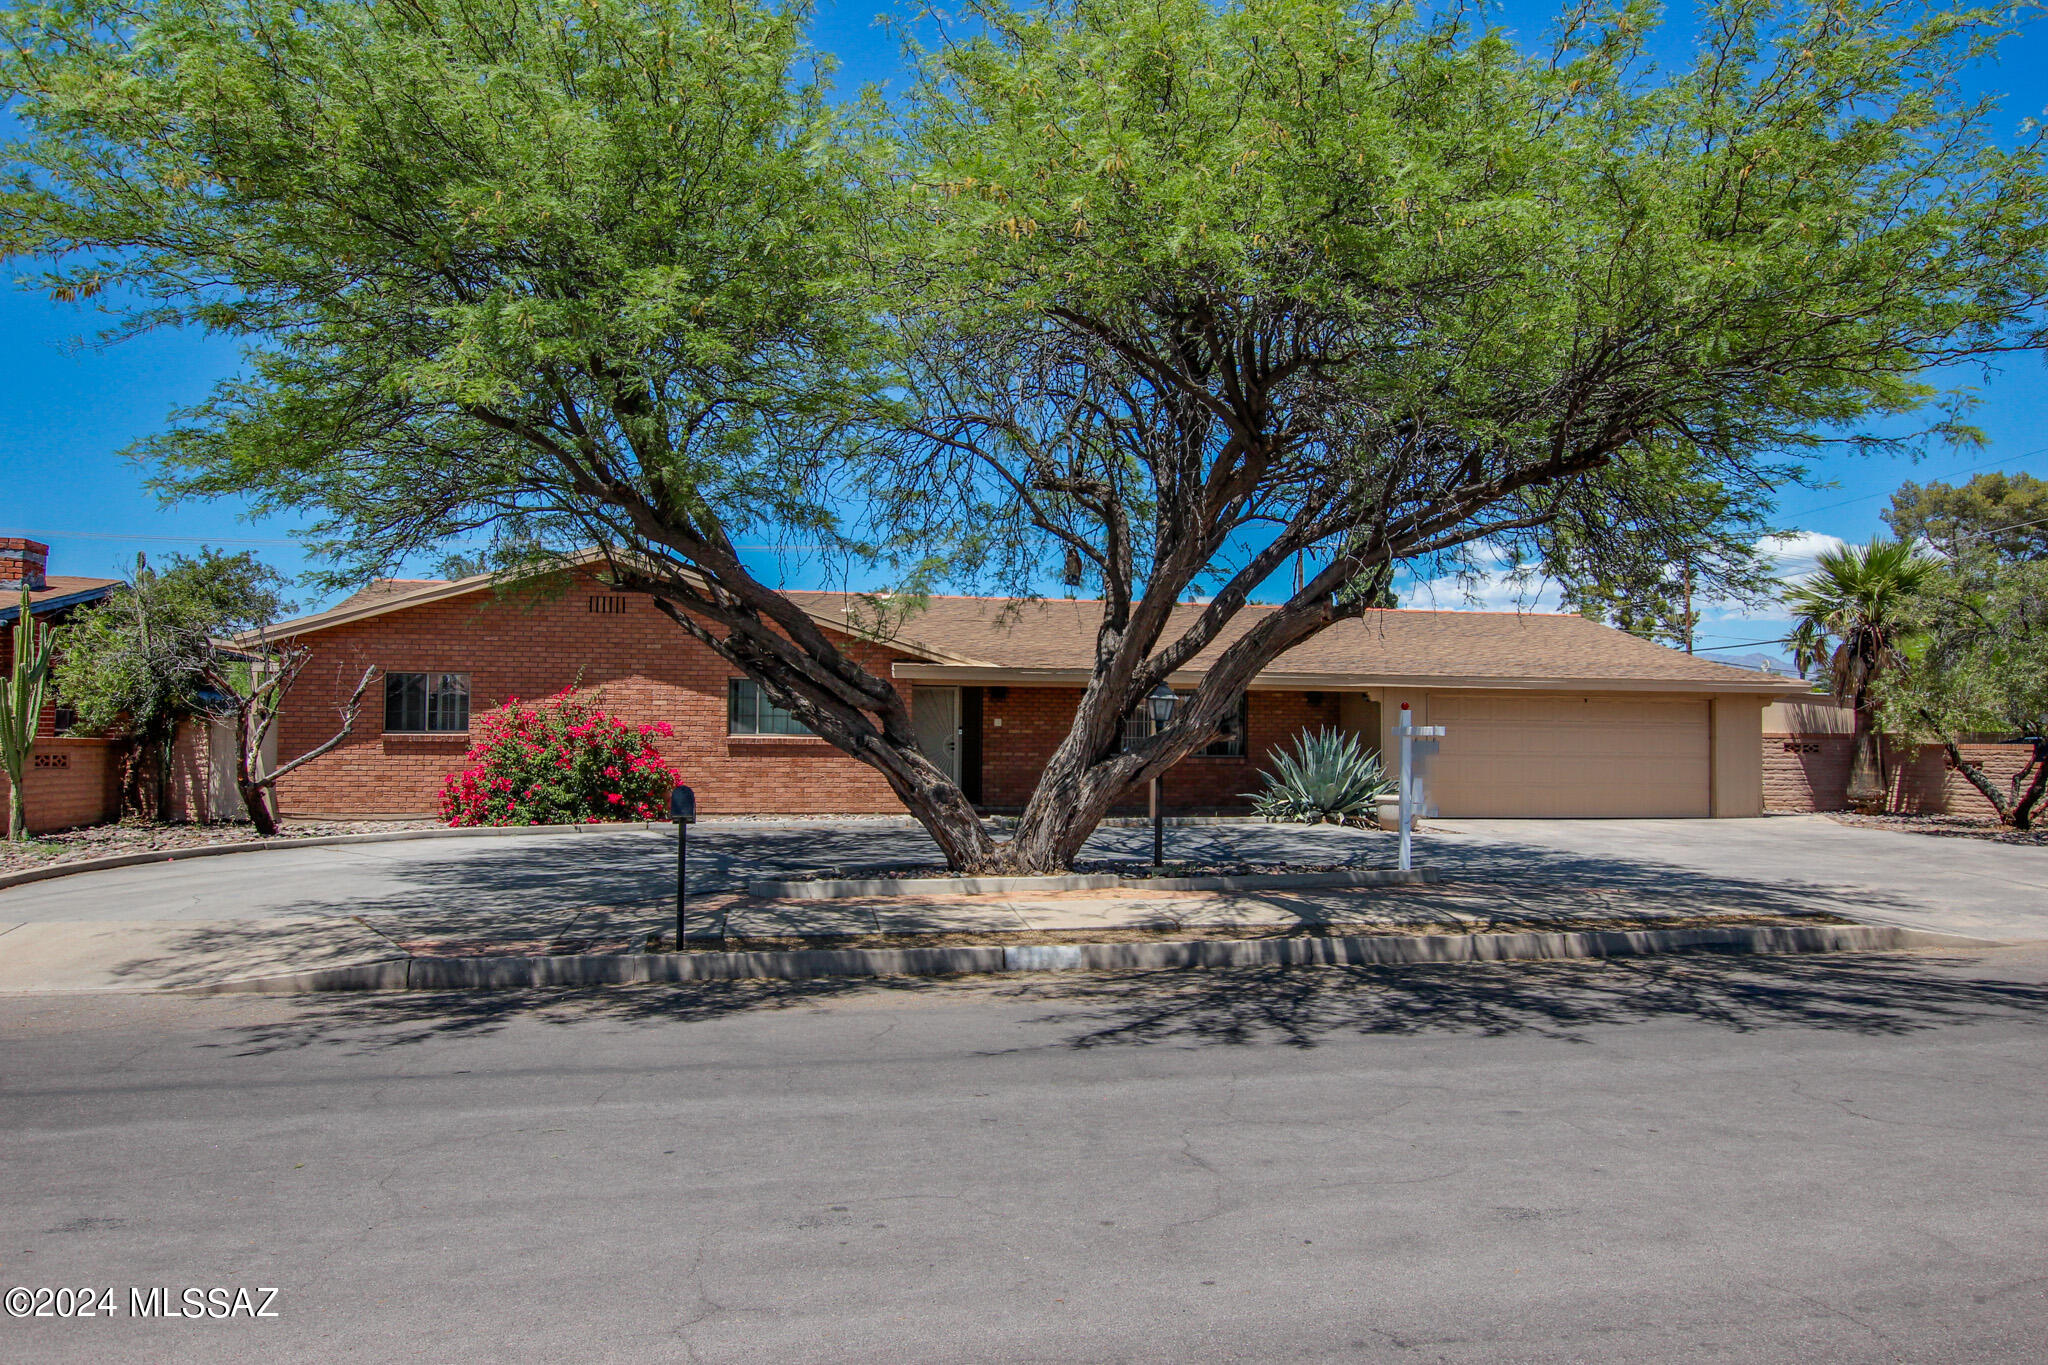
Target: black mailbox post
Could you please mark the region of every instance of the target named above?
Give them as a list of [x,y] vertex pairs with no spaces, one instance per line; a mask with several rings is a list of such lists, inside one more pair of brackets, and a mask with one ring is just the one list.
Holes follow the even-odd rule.
[[696,805],[694,792],[690,787],[678,785],[672,789],[669,804],[670,819],[677,825],[678,839],[678,861],[676,897],[677,952],[683,952],[686,923],[686,879],[687,829],[696,819]]

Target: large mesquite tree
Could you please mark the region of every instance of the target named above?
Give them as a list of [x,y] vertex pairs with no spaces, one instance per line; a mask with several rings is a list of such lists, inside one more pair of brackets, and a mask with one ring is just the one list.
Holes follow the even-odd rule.
[[[76,0],[11,9],[0,75],[27,130],[0,216],[9,249],[47,255],[52,294],[139,293],[128,323],[193,322],[250,339],[250,371],[153,444],[177,490],[325,509],[327,544],[360,572],[491,526],[517,557],[604,546],[618,582],[647,594],[822,736],[881,771],[958,867],[1040,869],[1066,864],[1115,798],[1205,743],[1266,663],[1377,599],[1397,563],[1503,548],[1572,555],[1576,574],[1633,573],[1647,545],[1701,536],[1700,489],[1749,514],[1811,444],[1929,404],[1928,368],[2032,344],[2048,276],[2039,145],[2000,150],[1953,78],[1996,37],[1999,9],[1911,16],[1884,5],[1730,4],[1705,12],[1694,64],[1665,76],[1643,59],[1648,6],[1583,11],[1540,50],[1407,9],[1276,0],[1061,3],[1027,14],[984,5],[959,41],[918,56],[919,86],[894,108],[838,117],[806,83],[800,14],[654,0],[415,0],[281,5],[260,0]],[[1026,594],[1061,573],[1103,598],[1093,677],[1013,839],[995,842],[956,785],[918,750],[901,695],[746,566],[749,540],[808,541]],[[1204,679],[1170,727],[1125,746],[1120,723],[1157,682],[1197,661]],[[1298,565],[1301,583],[1253,618],[1244,608]]]

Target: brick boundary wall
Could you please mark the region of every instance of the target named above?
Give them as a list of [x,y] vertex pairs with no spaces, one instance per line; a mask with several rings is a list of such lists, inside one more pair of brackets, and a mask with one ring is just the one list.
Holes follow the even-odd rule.
[[[38,738],[25,779],[28,828],[32,835],[109,822],[119,814],[119,767],[116,741],[80,737]],[[4,773],[0,773],[0,835],[4,835],[5,810],[12,790]]]
[[[1764,734],[1763,739],[1763,779],[1765,810],[1775,812],[1818,812],[1847,810],[1846,788],[1852,755],[1852,736],[1831,734]],[[1890,810],[1903,813],[1995,816],[1995,809],[1961,774],[1950,768],[1944,748],[1937,744],[1912,745],[1886,741],[1886,755],[1890,776]],[[2003,785],[2024,768],[2031,754],[2031,746],[2006,744],[1967,744],[1958,746],[1966,761],[1983,763],[1992,780]]]

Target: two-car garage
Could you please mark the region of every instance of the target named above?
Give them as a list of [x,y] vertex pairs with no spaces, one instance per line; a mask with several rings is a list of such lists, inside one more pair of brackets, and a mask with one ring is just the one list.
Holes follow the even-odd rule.
[[1546,695],[1499,691],[1432,694],[1426,723],[1447,729],[1428,765],[1429,803],[1444,815],[1478,817],[1705,817],[1712,814],[1712,704],[1707,698],[1682,696]]

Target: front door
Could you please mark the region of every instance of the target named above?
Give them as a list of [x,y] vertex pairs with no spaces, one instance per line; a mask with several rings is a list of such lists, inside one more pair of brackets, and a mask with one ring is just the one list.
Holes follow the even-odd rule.
[[961,701],[959,687],[914,686],[912,696],[913,725],[920,748],[929,759],[955,782],[960,781]]

